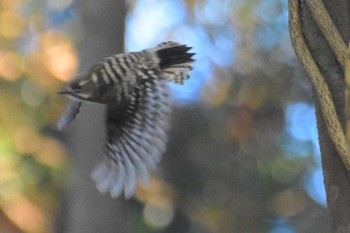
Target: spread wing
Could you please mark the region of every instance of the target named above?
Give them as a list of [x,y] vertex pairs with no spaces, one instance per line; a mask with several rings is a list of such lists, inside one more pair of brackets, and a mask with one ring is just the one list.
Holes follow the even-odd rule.
[[144,80],[130,95],[127,101],[122,101],[123,104],[108,104],[107,123],[107,140],[104,160],[96,167],[92,174],[92,178],[95,180],[98,190],[103,193],[109,192],[113,198],[118,197],[124,191],[125,197],[128,198],[132,197],[136,190],[137,178],[139,178],[144,185],[147,185],[149,178],[149,172],[155,169],[166,149],[167,137],[166,131],[169,129],[169,115],[170,109],[169,92],[166,81],[162,79],[149,79]]

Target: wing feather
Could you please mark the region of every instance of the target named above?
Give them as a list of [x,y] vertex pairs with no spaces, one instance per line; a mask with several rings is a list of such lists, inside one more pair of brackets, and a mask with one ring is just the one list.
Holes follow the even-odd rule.
[[109,190],[113,198],[118,197],[123,191],[126,198],[132,197],[135,193],[138,178],[146,186],[149,180],[149,173],[156,168],[161,159],[162,155],[165,151],[166,145],[168,138],[166,133],[169,128],[169,119],[170,107],[169,92],[166,81],[162,79],[148,79],[143,81],[127,101],[123,101],[124,105],[118,104],[109,104],[107,116],[107,143],[104,163],[112,163],[112,166],[97,166],[96,170],[102,169],[104,170],[108,169],[110,172],[93,172],[99,174],[98,179],[93,175],[96,184],[100,191],[106,192],[106,186],[108,186],[107,191]]

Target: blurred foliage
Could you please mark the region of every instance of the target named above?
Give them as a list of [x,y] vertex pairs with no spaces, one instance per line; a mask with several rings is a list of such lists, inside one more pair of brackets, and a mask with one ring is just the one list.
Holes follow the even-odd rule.
[[63,109],[63,105],[56,93],[63,81],[70,79],[76,71],[77,65],[77,58],[75,48],[67,34],[49,23],[49,16],[45,13],[49,10],[53,11],[59,6],[52,1],[10,0],[0,0],[0,7],[0,212],[0,232],[50,232],[54,221],[56,212],[59,207],[58,197],[65,179],[63,171],[66,167],[66,160],[64,148],[57,140],[53,139],[55,121]]

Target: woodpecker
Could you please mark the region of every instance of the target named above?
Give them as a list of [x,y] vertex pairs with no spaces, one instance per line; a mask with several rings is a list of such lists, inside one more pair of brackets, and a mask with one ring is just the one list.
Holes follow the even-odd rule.
[[58,129],[62,129],[74,120],[78,116],[82,103],[97,103],[107,105],[106,133],[107,137],[104,149],[104,158],[94,169],[91,176],[96,183],[97,189],[102,193],[110,192],[111,198],[118,198],[123,192],[127,199],[134,195],[138,178],[146,187],[148,183],[150,172],[155,170],[165,151],[168,138],[167,133],[169,126],[170,102],[168,86],[168,81],[181,84],[190,77],[188,73],[192,69],[193,57],[194,53],[187,52],[192,48],[185,45],[168,41],[160,44],[154,48],[143,50],[139,52],[133,52],[115,55],[104,59],[90,69],[87,73],[80,75],[66,86],[59,94],[66,95],[70,100],[65,111],[58,122]]

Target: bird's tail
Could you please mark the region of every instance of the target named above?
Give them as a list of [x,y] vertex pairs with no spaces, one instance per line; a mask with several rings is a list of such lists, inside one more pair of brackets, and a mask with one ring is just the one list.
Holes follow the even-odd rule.
[[154,49],[156,53],[158,58],[160,59],[159,64],[163,74],[165,78],[170,81],[180,84],[184,84],[182,83],[189,78],[188,72],[192,69],[191,63],[195,61],[192,57],[195,53],[187,53],[192,48],[185,45],[174,42],[165,42],[160,44]]

